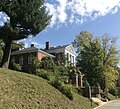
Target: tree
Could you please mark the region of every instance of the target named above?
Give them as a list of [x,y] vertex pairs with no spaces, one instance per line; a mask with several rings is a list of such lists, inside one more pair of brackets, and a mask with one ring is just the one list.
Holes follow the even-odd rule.
[[101,43],[103,54],[102,63],[103,61],[102,66],[103,66],[104,82],[104,87],[106,95],[108,91],[110,89],[115,89],[116,85],[116,82],[119,76],[118,70],[119,56],[119,50],[117,48],[116,43],[116,39],[115,37],[111,38],[106,34],[105,33],[101,39]]
[[91,33],[84,31],[82,31],[78,36],[77,34],[76,38],[73,43],[73,46],[77,48],[77,54],[78,52],[77,61],[77,66],[83,69],[82,70],[82,71],[85,75],[88,81],[91,85],[96,85],[94,84],[98,83],[102,86],[104,86],[103,89],[106,89],[111,88],[115,86],[115,81],[116,81],[118,76],[117,71],[117,65],[119,60],[118,55],[118,51],[116,47],[116,42],[115,38],[109,38],[106,34],[101,37],[94,37]]
[[11,47],[12,52],[13,51],[18,50],[26,47],[23,47],[26,45],[22,42],[13,41]]
[[2,62],[2,67],[8,68],[9,61],[11,49],[11,45],[13,41],[16,41],[21,39],[26,38],[30,35],[35,36],[44,29],[46,28],[46,27],[50,22],[51,16],[49,16],[47,11],[46,10],[46,6],[44,4],[44,0],[0,0],[0,11],[1,11],[7,14],[10,19],[4,26],[0,27],[0,39],[2,39],[5,43],[5,48],[3,57]]
[[0,47],[0,63],[3,55],[3,50],[1,46]]
[[4,41],[0,40],[0,62],[1,64],[1,60],[3,56],[3,42]]

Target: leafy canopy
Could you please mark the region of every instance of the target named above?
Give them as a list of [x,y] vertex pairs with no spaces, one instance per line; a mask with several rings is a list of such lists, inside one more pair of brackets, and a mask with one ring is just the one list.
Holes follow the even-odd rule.
[[35,36],[44,29],[45,29],[50,22],[51,17],[46,10],[46,6],[44,4],[44,0],[0,0],[0,12],[4,12],[10,19],[7,20],[9,21],[5,23],[5,25],[0,27],[0,39],[2,39],[5,43],[5,48],[1,66],[5,68],[8,68],[9,64],[10,55],[11,49],[11,45],[13,41],[16,41],[21,39],[26,38],[30,35]]
[[78,48],[77,49],[78,56],[77,57],[77,66],[83,69],[82,70],[82,71],[85,75],[88,81],[91,85],[94,85],[98,83],[103,87],[101,88],[113,88],[115,85],[115,81],[117,80],[118,76],[117,65],[119,61],[118,53],[119,53],[116,47],[116,42],[115,38],[111,38],[106,34],[102,36],[104,37],[95,37],[90,33],[86,31],[82,31],[79,35],[76,36],[76,38],[73,43],[74,47]]
[[46,7],[44,5],[44,0],[1,0],[0,3],[0,11],[4,12],[5,13],[10,17],[10,21],[9,21],[2,27],[0,27],[0,39],[6,40],[10,39],[13,40],[17,40],[25,38],[27,38],[28,35],[32,35],[34,36],[44,29],[49,24],[51,16],[49,16],[47,10],[46,12]]

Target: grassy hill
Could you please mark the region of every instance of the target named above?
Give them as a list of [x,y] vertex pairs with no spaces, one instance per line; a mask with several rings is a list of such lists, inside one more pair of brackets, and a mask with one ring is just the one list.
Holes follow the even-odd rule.
[[33,75],[27,74],[20,72],[10,70],[2,69],[0,67],[0,109],[92,109],[91,104],[88,99],[85,98],[77,94],[74,94],[74,100],[70,100],[56,89],[49,84],[48,85],[47,81],[39,77]]

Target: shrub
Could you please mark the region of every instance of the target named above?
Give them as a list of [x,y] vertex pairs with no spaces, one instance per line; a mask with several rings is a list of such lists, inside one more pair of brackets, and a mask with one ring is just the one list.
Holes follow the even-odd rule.
[[17,71],[22,71],[22,68],[19,64],[13,63],[13,69]]
[[117,87],[117,95],[120,99],[120,87]]
[[40,63],[38,59],[39,58],[34,58],[33,61],[33,65],[35,69],[35,70],[39,68],[40,67]]
[[57,89],[62,93],[65,95],[67,96],[65,97],[67,97],[71,100],[73,100],[73,95],[70,88],[63,86],[61,82],[57,79],[54,80],[50,82],[52,86],[53,86]]
[[114,89],[110,89],[109,92],[111,94],[115,96],[117,96],[117,88],[115,87]]
[[47,71],[42,69],[38,69],[37,71],[36,69],[36,75],[43,78],[44,79],[50,80],[49,79],[49,75]]
[[54,73],[55,73],[58,78],[59,76],[59,79],[63,82],[69,83],[67,81],[69,77],[68,75],[68,71],[67,67],[63,66],[58,66],[56,65],[54,69]]
[[36,71],[36,75],[43,78],[44,79],[50,80],[54,80],[56,77],[54,73],[55,72],[51,72],[43,69],[37,69]]
[[43,58],[42,59],[40,63],[40,68],[51,71],[54,71],[54,66],[55,66],[54,62],[52,58],[48,56],[47,58],[47,56]]

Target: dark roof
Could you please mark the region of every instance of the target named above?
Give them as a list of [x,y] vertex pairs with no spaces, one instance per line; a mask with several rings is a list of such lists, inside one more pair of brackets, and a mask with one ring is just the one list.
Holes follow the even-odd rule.
[[27,53],[33,52],[37,51],[36,52],[39,50],[35,47],[28,47],[30,48],[25,48],[20,50],[14,51],[11,53],[11,55],[24,53],[29,52]]
[[46,52],[35,47],[30,47],[28,48],[27,48],[15,51],[12,52],[11,55],[18,54],[28,53],[35,52],[40,52],[52,57],[56,57]]
[[[69,43],[68,45],[64,45],[51,47],[50,48],[49,50],[57,49],[62,48],[64,48],[70,45]],[[44,50],[45,50],[45,49],[44,48]]]

